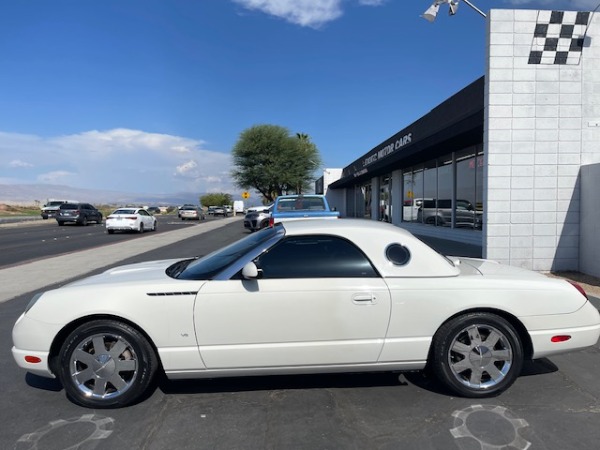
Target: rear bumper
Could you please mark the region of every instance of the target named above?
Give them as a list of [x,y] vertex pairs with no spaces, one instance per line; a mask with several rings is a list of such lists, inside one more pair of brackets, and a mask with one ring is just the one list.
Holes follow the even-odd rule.
[[[600,313],[588,300],[581,309],[570,314],[561,314],[553,316],[538,316],[522,318],[523,322],[528,329],[533,346],[533,353],[532,358],[536,359],[582,349],[596,345],[600,337]],[[552,338],[556,336],[569,336],[569,339],[561,342],[552,342]]]

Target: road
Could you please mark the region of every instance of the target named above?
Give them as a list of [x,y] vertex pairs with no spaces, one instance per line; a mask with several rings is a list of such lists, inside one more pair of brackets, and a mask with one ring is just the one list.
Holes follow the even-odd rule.
[[159,234],[199,224],[209,223],[214,220],[222,220],[222,217],[215,218],[210,217],[205,221],[181,221],[174,215],[157,215],[157,231],[140,234],[131,232],[117,233],[110,235],[106,233],[104,224],[90,224],[84,227],[73,224],[58,226],[54,219],[5,224],[0,227],[0,268],[81,250],[140,238],[149,234]]
[[[11,449],[153,450],[174,449],[496,449],[595,449],[600,439],[600,380],[600,351],[598,347],[526,365],[522,375],[508,391],[496,398],[477,400],[452,397],[434,381],[419,374],[351,374],[249,378],[169,382],[161,379],[156,389],[141,403],[124,409],[108,410],[88,410],[69,403],[58,383],[23,374],[12,361],[10,329],[30,298],[31,293],[0,303],[0,359],[3,365],[0,374],[0,449]],[[148,241],[147,248],[118,261],[131,262],[204,254],[246,234],[239,220],[227,219],[211,224],[220,226],[202,234],[203,224],[155,237],[151,233],[120,244],[121,249]],[[172,233],[180,236],[192,235],[160,247],[154,243]],[[86,254],[98,251],[94,249],[68,255],[86,261]],[[18,267],[34,267],[37,262]],[[44,260],[50,264],[56,257]]]

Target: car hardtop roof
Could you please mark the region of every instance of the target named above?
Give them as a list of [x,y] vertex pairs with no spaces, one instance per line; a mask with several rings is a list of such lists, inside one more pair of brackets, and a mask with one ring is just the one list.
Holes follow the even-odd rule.
[[406,237],[414,237],[409,231],[385,222],[354,218],[344,218],[340,219],[304,219],[282,222],[287,234],[317,233],[320,231],[343,230],[353,229],[361,231],[367,231],[370,233],[376,230],[398,233]]
[[[369,248],[372,261],[383,277],[436,277],[457,276],[461,271],[449,260],[408,231],[390,223],[366,219],[348,218],[341,219],[304,219],[292,221],[285,221],[275,225],[284,227],[286,236],[305,235],[336,235],[350,240],[363,249]],[[410,252],[410,261],[403,265],[396,266],[387,259],[386,252],[387,247],[394,244],[408,248]]]

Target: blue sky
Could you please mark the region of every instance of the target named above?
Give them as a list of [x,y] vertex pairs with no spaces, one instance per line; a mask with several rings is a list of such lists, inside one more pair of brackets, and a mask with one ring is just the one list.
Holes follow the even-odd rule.
[[[0,3],[0,184],[56,184],[82,188],[161,194],[180,192],[241,192],[230,179],[230,153],[242,130],[257,124],[273,124],[310,135],[320,152],[326,168],[344,167],[485,73],[485,19],[463,3],[455,16],[449,18],[445,4],[434,24],[419,17],[433,0],[6,0]],[[593,10],[600,0],[546,1],[510,0],[472,0],[480,9],[507,8]]]

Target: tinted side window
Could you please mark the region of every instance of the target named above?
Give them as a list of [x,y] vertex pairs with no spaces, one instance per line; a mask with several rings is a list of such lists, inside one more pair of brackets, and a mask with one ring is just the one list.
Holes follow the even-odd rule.
[[377,273],[368,259],[355,245],[348,241],[340,238],[328,236],[304,236],[300,237],[292,237],[285,239],[255,260],[257,265],[263,272],[262,279],[293,278],[349,278],[378,277]]

